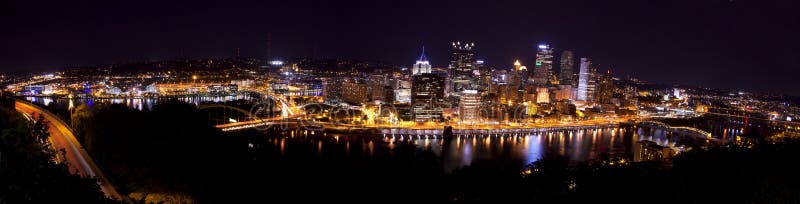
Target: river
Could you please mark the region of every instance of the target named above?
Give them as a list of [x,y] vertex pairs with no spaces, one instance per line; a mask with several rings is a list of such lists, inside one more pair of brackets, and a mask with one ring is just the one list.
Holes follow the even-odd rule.
[[163,98],[155,97],[104,98],[69,98],[59,97],[33,96],[23,97],[27,100],[31,102],[46,105],[54,105],[59,108],[66,109],[71,109],[81,104],[85,104],[92,106],[95,104],[105,103],[110,104],[124,104],[131,108],[139,110],[152,110],[153,106],[157,105],[160,100],[176,100],[188,103],[197,104],[205,102],[216,103],[222,103],[240,100],[244,100],[245,101],[254,99],[254,97],[244,94],[237,94],[239,95],[217,96],[192,96],[170,97]]
[[592,161],[611,157],[631,160],[635,143],[642,140],[652,141],[657,144],[679,150],[682,145],[670,140],[667,132],[658,129],[629,127],[627,128],[604,128],[546,132],[535,134],[513,135],[500,136],[496,135],[456,136],[446,139],[422,136],[405,136],[357,135],[337,133],[333,134],[300,129],[282,130],[251,130],[226,133],[228,136],[252,138],[243,142],[242,147],[257,148],[261,149],[256,157],[275,157],[310,154],[319,156],[332,155],[340,155],[347,160],[382,160],[378,157],[393,156],[405,157],[403,155],[385,154],[399,147],[412,146],[417,150],[430,152],[439,159],[439,166],[445,173],[471,165],[476,162],[499,162],[505,165],[520,167],[543,158],[563,157],[574,163]]
[[[395,155],[397,147],[413,147],[417,150],[431,153],[438,159],[439,167],[443,172],[448,172],[471,165],[476,162],[495,162],[520,168],[525,165],[544,158],[564,157],[573,163],[589,162],[611,157],[632,160],[634,148],[638,141],[647,140],[659,145],[679,151],[684,145],[691,146],[691,144],[677,144],[665,130],[649,128],[617,127],[560,131],[554,131],[531,134],[499,136],[495,135],[457,136],[446,139],[422,136],[394,135],[369,135],[317,132],[300,129],[245,130],[224,134],[234,138],[248,138],[241,141],[241,147],[246,148],[259,149],[253,157],[304,159],[293,155],[313,155],[329,157],[332,155],[338,159],[355,161],[359,165],[367,165],[371,162],[389,157],[407,155]],[[97,99],[75,99],[40,97],[27,97],[29,101],[42,104],[52,104],[60,108],[70,108],[82,103],[90,105],[97,103],[113,103],[124,104],[137,110],[149,110],[158,103],[159,98]],[[188,103],[221,102],[252,99],[248,96],[218,96],[216,97],[185,97],[177,99]],[[741,133],[740,129],[716,127],[712,127],[715,137],[728,140],[735,135]]]
[[[658,145],[665,149],[681,151],[692,144],[685,144],[663,129],[646,127],[621,126],[619,127],[576,129],[514,135],[487,135],[440,137],[335,133],[327,133],[296,128],[292,129],[277,127],[266,129],[251,129],[221,133],[225,141],[215,146],[220,152],[202,160],[208,169],[213,169],[203,181],[210,200],[227,201],[262,199],[266,196],[280,197],[299,192],[314,192],[307,199],[314,200],[346,195],[381,197],[385,193],[398,196],[413,193],[408,198],[431,196],[449,199],[448,195],[424,194],[447,187],[464,172],[480,172],[472,175],[499,175],[491,172],[511,172],[517,176],[527,164],[549,158],[564,158],[573,164],[604,161],[609,158],[636,161],[637,147],[645,143]],[[159,103],[157,98],[102,100],[56,99],[44,97],[27,98],[32,102],[63,108],[75,107],[80,104],[117,103],[139,110],[150,110]],[[729,138],[740,133],[733,125],[740,124],[735,119],[702,123],[710,126],[715,137]],[[219,102],[248,99],[233,97],[196,97],[183,99],[186,103]],[[410,185],[415,185],[414,189],[404,188]],[[457,175],[452,177],[442,175]]]

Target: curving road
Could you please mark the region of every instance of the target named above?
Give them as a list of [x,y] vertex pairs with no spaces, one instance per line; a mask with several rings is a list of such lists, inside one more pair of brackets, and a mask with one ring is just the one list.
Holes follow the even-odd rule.
[[32,115],[43,115],[49,127],[50,136],[49,140],[55,149],[63,149],[65,152],[65,158],[57,159],[63,162],[67,162],[70,172],[78,174],[84,177],[92,177],[97,178],[100,187],[107,197],[118,200],[122,198],[113,186],[104,175],[74,136],[69,125],[48,111],[27,102],[16,99],[15,102],[15,109],[23,114]]

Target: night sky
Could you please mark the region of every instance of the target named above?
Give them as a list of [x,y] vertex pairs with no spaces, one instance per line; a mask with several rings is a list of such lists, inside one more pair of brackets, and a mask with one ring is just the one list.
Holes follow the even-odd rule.
[[476,42],[479,58],[494,66],[507,67],[518,57],[526,65],[533,65],[536,44],[546,42],[552,44],[558,54],[565,49],[573,50],[578,56],[594,58],[602,70],[610,69],[615,76],[624,77],[631,75],[647,81],[774,92],[800,95],[800,87],[797,83],[800,71],[800,3],[791,1],[747,0],[568,1],[383,1],[343,2],[255,1],[60,1],[48,2],[11,0],[0,3],[0,71],[35,71],[58,70],[66,66],[197,57],[229,57],[234,55],[235,48],[240,48],[243,56],[266,57],[269,35],[273,58],[283,58],[296,56],[331,57],[382,61],[408,66],[417,58],[421,46],[425,46],[429,58],[436,68],[447,66],[449,43],[456,40]]

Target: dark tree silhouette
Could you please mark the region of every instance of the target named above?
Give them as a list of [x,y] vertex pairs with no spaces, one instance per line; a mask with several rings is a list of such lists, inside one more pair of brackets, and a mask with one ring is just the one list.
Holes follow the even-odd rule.
[[38,117],[35,122],[27,122],[14,108],[12,99],[7,96],[11,94],[3,94],[0,98],[0,127],[2,131],[0,135],[0,185],[0,203],[54,203],[58,202],[75,203],[114,203],[115,201],[106,198],[100,190],[96,180],[71,174],[65,164],[56,164],[53,159],[53,152],[49,151],[46,141],[49,134],[42,118]]

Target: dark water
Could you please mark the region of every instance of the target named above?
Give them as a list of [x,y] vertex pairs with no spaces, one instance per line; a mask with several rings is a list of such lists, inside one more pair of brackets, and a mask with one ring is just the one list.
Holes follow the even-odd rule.
[[[280,130],[248,130],[226,134],[234,139],[242,139],[239,145],[243,148],[257,150],[253,157],[258,158],[282,158],[302,161],[310,156],[325,157],[329,159],[353,161],[359,165],[368,165],[372,162],[390,158],[383,157],[405,157],[415,152],[395,151],[396,148],[409,147],[419,151],[429,152],[438,159],[438,167],[446,173],[478,162],[493,162],[520,167],[546,157],[564,157],[575,163],[591,161],[607,157],[631,158],[633,144],[641,140],[649,140],[663,146],[674,147],[677,151],[681,146],[670,140],[668,134],[663,130],[647,128],[618,128],[584,129],[568,131],[555,131],[524,135],[498,136],[494,135],[474,136],[458,136],[448,139],[419,136],[388,135],[384,136],[337,133],[326,133],[300,129]],[[159,98],[97,99],[76,99],[41,97],[27,97],[29,101],[42,104],[50,104],[60,108],[67,109],[84,103],[90,105],[101,103],[125,104],[133,109],[148,110],[158,104]],[[215,97],[185,97],[177,99],[190,103],[213,102],[225,102],[237,100],[250,100],[250,96],[217,96]],[[718,128],[720,137],[728,138],[739,131],[732,128]]]
[[[381,160],[385,152],[390,152],[399,147],[413,147],[417,150],[429,152],[439,159],[439,168],[447,172],[470,165],[477,161],[487,161],[503,163],[515,166],[522,166],[546,157],[565,157],[575,163],[586,162],[608,157],[630,158],[633,150],[632,145],[641,140],[653,141],[660,145],[679,149],[685,144],[677,144],[664,130],[648,128],[625,128],[586,129],[567,131],[556,131],[525,135],[501,136],[492,135],[476,136],[457,136],[451,139],[434,138],[430,137],[390,135],[383,136],[317,132],[299,129],[289,130],[252,130],[229,133],[232,137],[247,138],[240,146],[260,149],[258,154],[253,156],[266,158],[285,157],[297,160],[290,155],[325,155],[347,160]],[[84,103],[90,105],[101,103],[125,104],[133,109],[148,110],[158,104],[159,98],[97,99],[76,99],[41,97],[27,97],[26,99],[35,103],[54,105],[61,109],[68,109]],[[742,134],[746,126],[760,126],[758,122],[734,118],[709,117],[696,121],[690,121],[691,126],[710,131],[714,137],[724,141],[729,141]],[[244,95],[230,96],[183,97],[176,99],[189,103],[217,102],[221,103],[240,100],[250,100],[254,98]],[[388,156],[396,156],[393,152]]]
[[502,136],[457,136],[447,139],[419,136],[396,136],[332,134],[299,129],[278,131],[247,131],[235,133],[229,133],[231,137],[240,137],[257,138],[243,141],[242,147],[260,149],[255,157],[273,158],[278,157],[292,157],[292,155],[308,155],[342,157],[335,159],[350,160],[371,160],[392,159],[383,157],[405,157],[404,153],[412,154],[414,153],[393,151],[394,149],[404,147],[413,147],[417,150],[433,153],[439,160],[439,166],[445,173],[479,162],[488,162],[520,167],[546,157],[564,157],[575,163],[597,160],[603,157],[616,157],[630,159],[632,154],[632,145],[641,140],[649,140],[663,146],[672,147],[679,151],[681,145],[676,145],[675,141],[670,141],[668,134],[662,130],[647,128],[635,128],[609,128],[546,132],[537,134]]
[[[451,198],[447,195],[425,194],[440,191],[444,188],[452,188],[453,181],[462,177],[450,177],[471,168],[490,169],[485,172],[520,172],[525,165],[546,158],[564,157],[574,164],[597,161],[606,158],[623,158],[632,161],[634,145],[639,141],[645,140],[680,151],[684,145],[663,129],[644,127],[626,127],[556,131],[522,135],[506,135],[460,136],[445,138],[372,135],[316,132],[302,129],[281,129],[277,127],[265,130],[246,130],[223,133],[224,141],[213,150],[221,152],[205,159],[210,173],[202,181],[206,182],[201,199],[230,203],[237,203],[268,198],[282,198],[304,191],[307,195],[298,199],[305,200],[328,201],[332,198],[355,197],[380,198],[374,202],[385,202],[384,198],[410,199],[429,196]],[[752,122],[722,118],[705,118],[691,122],[698,128],[711,131],[714,137],[727,140],[740,134]],[[59,107],[73,107],[81,103],[122,103],[136,109],[149,109],[159,102],[154,99],[124,99],[108,101],[86,101],[63,99],[31,98],[36,103],[52,103]],[[187,103],[195,103],[215,100],[215,98],[188,99]],[[499,188],[507,183],[499,182],[489,188]],[[485,183],[492,183],[476,178],[466,180]],[[492,175],[480,170],[477,175]],[[405,186],[415,186],[411,190]],[[488,181],[495,181],[492,176]]]
[[251,96],[245,95],[233,95],[229,96],[192,96],[168,98],[149,97],[133,98],[105,98],[101,99],[87,98],[78,98],[48,97],[25,97],[26,100],[43,105],[54,105],[61,109],[70,109],[82,104],[86,104],[90,106],[103,103],[108,104],[124,104],[131,108],[139,110],[152,110],[153,106],[157,105],[160,100],[178,100],[186,103],[197,104],[206,102],[221,103],[240,100],[250,100],[255,99]]

